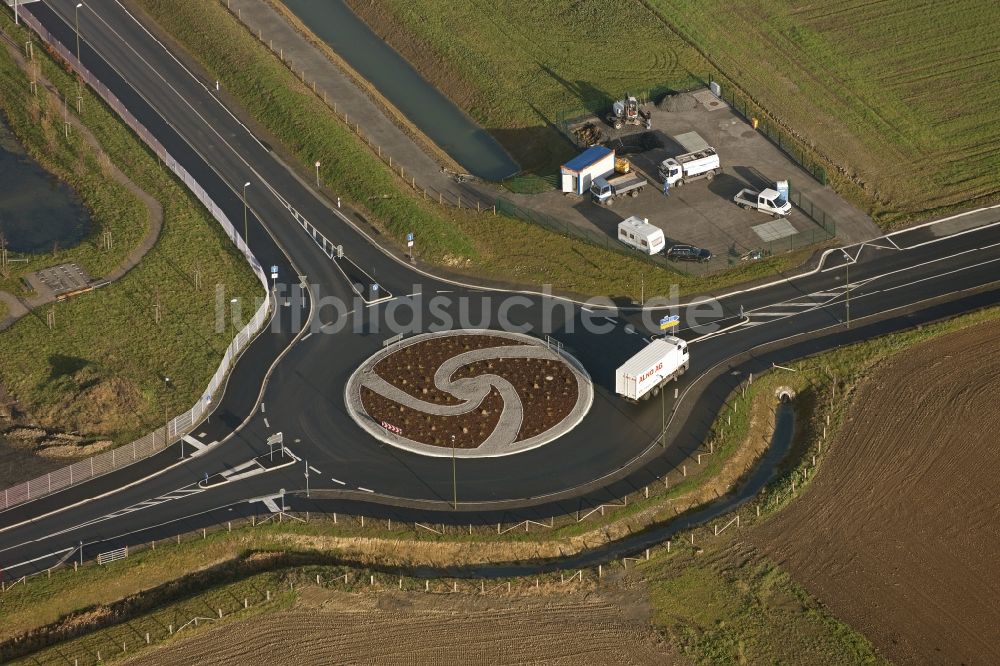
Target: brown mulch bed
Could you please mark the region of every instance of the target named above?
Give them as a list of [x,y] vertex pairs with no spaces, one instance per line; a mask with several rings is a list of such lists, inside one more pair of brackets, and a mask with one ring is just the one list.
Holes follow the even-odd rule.
[[[545,432],[562,421],[572,410],[578,400],[578,387],[576,377],[568,366],[558,359],[494,359],[475,362],[461,368],[454,374],[453,379],[476,377],[485,374],[495,374],[509,381],[521,398],[525,416],[515,441],[521,441]],[[402,429],[404,437],[425,444],[450,447],[452,434],[458,448],[475,448],[488,438],[496,426],[503,408],[502,398],[496,390],[492,391],[475,410],[460,416],[435,416],[416,411],[362,387],[361,402],[367,413],[379,424],[384,421]],[[460,335],[431,339],[405,347],[378,362],[373,369],[382,379],[421,400],[442,405],[459,405],[459,399],[434,387],[433,376],[442,363],[458,354],[477,349],[526,344],[507,338],[478,335]]]
[[455,373],[455,378],[473,377],[483,374],[494,374],[504,378],[512,384],[521,398],[524,411],[524,416],[516,441],[520,441],[542,433],[562,421],[572,410],[578,398],[578,387],[576,377],[564,362],[550,359],[495,359],[487,361],[480,361],[461,368]]
[[455,335],[429,339],[404,347],[379,361],[374,367],[374,372],[385,381],[417,398],[429,402],[445,405],[456,405],[462,402],[449,393],[443,392],[434,387],[433,380],[434,373],[443,362],[459,354],[473,350],[505,346],[513,346],[525,344],[513,339],[483,335]]
[[458,416],[446,416],[432,415],[416,411],[378,394],[365,387],[361,387],[361,400],[365,411],[378,423],[387,422],[401,429],[402,435],[408,439],[425,444],[451,448],[453,435],[456,448],[476,448],[486,440],[496,427],[503,409],[503,402],[498,391],[492,390],[474,411]]

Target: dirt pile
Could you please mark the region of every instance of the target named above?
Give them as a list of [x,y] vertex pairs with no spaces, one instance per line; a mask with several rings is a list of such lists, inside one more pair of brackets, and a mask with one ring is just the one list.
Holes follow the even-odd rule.
[[918,346],[887,363],[858,389],[851,412],[807,494],[752,534],[753,542],[785,567],[839,617],[861,631],[893,662],[907,663],[1000,663],[1000,646],[995,639],[1000,620],[996,564],[1000,559],[1000,541],[997,537],[996,518],[1000,513],[1000,450],[996,445],[1000,416],[996,395],[1000,387],[1000,331],[988,323]]
[[695,110],[698,106],[698,102],[692,94],[688,93],[666,94],[657,104],[658,108],[670,112],[682,112]]

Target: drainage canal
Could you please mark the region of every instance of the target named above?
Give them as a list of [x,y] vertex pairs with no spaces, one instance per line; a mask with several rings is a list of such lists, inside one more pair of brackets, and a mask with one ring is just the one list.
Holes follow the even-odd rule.
[[425,134],[470,173],[486,180],[497,181],[516,173],[521,169],[495,139],[417,72],[410,63],[378,36],[341,0],[318,2],[314,0],[281,0],[314,34],[342,57]]

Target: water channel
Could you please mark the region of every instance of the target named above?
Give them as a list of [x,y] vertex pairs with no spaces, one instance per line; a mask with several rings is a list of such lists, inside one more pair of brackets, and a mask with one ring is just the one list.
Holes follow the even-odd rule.
[[64,182],[53,176],[29,156],[0,117],[0,231],[10,252],[34,254],[52,251],[55,246],[62,249],[77,245],[89,232],[91,224],[88,212],[76,193]]
[[341,0],[281,0],[314,33],[342,57],[425,134],[470,173],[484,179],[496,181],[516,173],[521,169],[495,139],[417,72],[410,63],[377,35]]

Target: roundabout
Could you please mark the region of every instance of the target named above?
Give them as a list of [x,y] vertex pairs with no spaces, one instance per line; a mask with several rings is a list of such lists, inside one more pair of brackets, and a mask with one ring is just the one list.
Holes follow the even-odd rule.
[[577,359],[528,335],[486,330],[456,330],[444,332],[421,334],[382,350],[364,361],[351,376],[345,387],[345,402],[352,419],[376,440],[410,452],[433,457],[487,458],[511,455],[544,446],[571,431],[588,413],[595,395],[589,375]]

